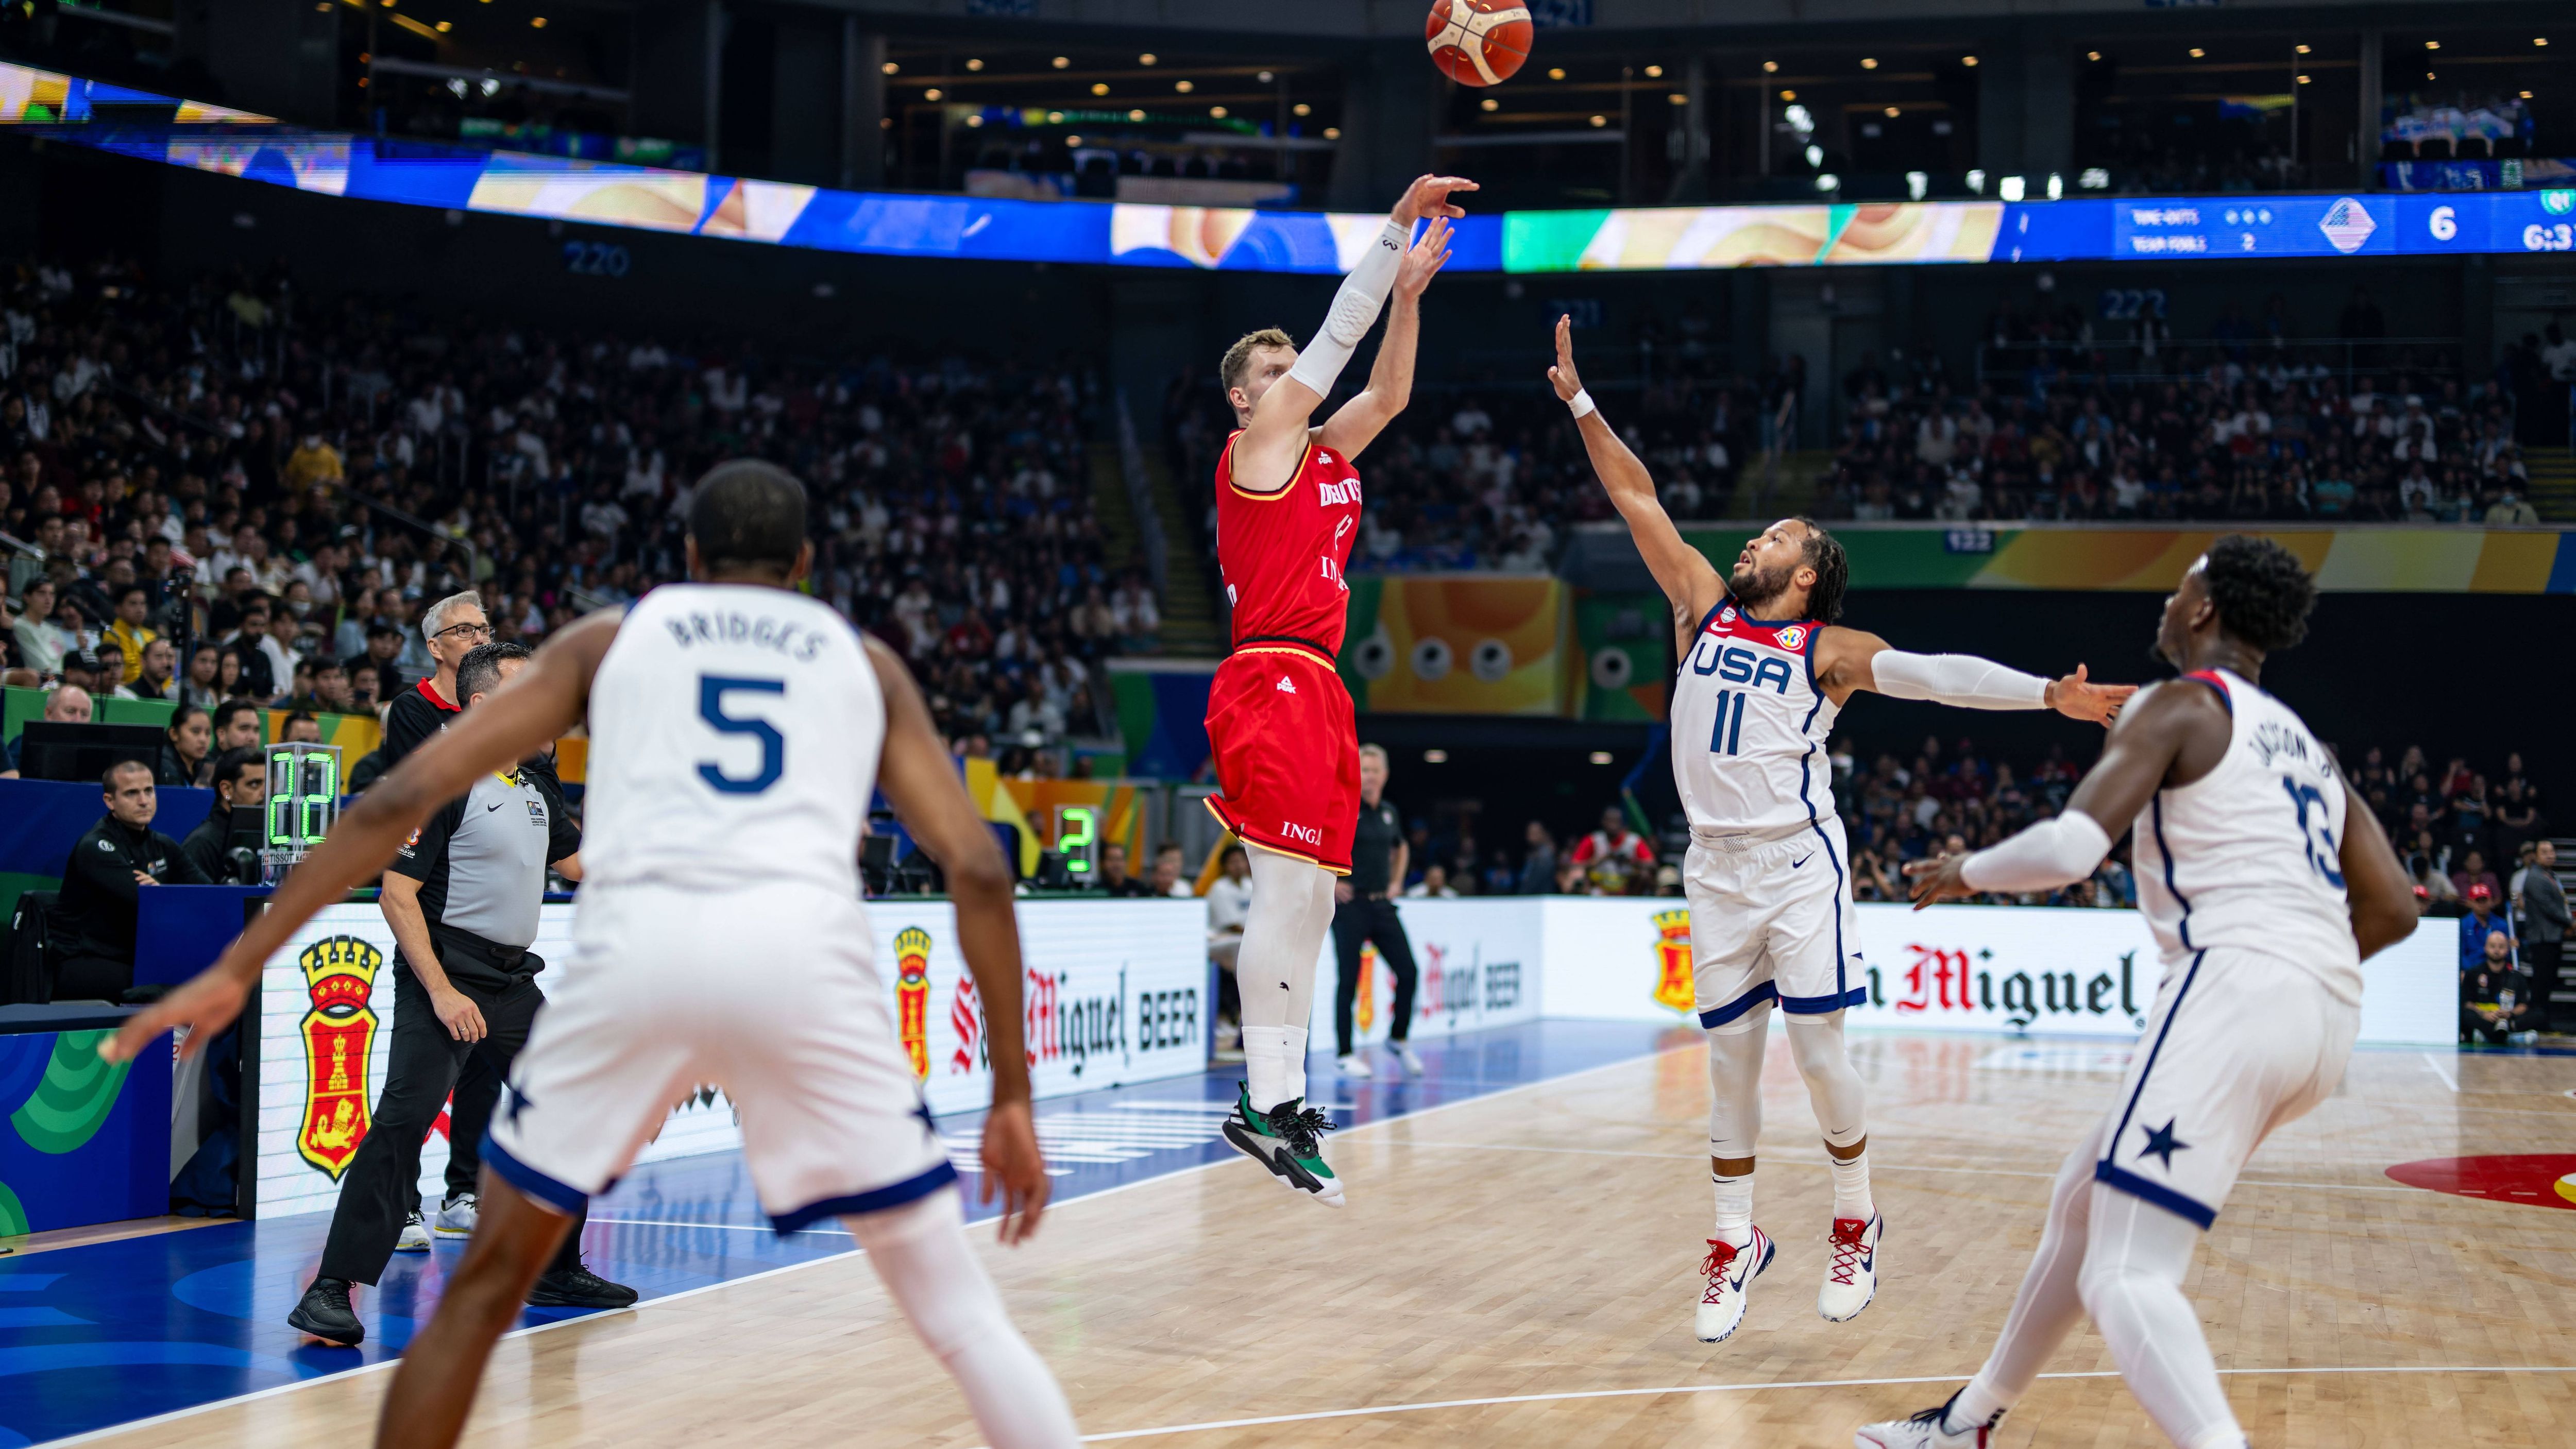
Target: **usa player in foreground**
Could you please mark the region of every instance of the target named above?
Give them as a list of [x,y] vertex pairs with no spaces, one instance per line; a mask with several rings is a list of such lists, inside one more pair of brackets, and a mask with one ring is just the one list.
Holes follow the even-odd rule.
[[2191,1257],[2251,1154],[2269,1132],[2305,1114],[2337,1088],[2357,1033],[2362,961],[2411,933],[2417,923],[2410,882],[2375,819],[2304,722],[2257,684],[2266,656],[2301,640],[2316,586],[2295,555],[2271,540],[2228,535],[2192,567],[2163,607],[2155,649],[2184,675],[2146,691],[2126,710],[2063,814],[1985,851],[1911,865],[1917,906],[1982,890],[2039,891],[2088,878],[2131,822],[2140,906],[2160,946],[2165,975],[2117,1103],[2066,1159],[2056,1179],[2042,1240],[1997,1345],[1976,1377],[1939,1409],[1857,1431],[1859,1449],[1981,1449],[2077,1320],[2089,1313],[2134,1394],[2170,1440],[2184,1449],[2242,1449],[2249,1441],[2231,1413],[2196,1313],[2180,1288]]
[[[1317,962],[1335,910],[1336,877],[1347,875],[1359,804],[1359,764],[1353,705],[1334,667],[1348,620],[1343,574],[1362,510],[1361,486],[1353,461],[1407,403],[1419,334],[1419,296],[1448,257],[1449,218],[1464,215],[1448,198],[1476,185],[1455,177],[1425,176],[1414,182],[1338,291],[1323,327],[1302,352],[1277,328],[1246,334],[1224,354],[1220,376],[1240,425],[1219,458],[1214,480],[1219,564],[1231,610],[1233,649],[1213,678],[1206,724],[1219,784],[1207,807],[1251,849],[1252,901],[1237,962],[1246,1080],[1224,1132],[1229,1142],[1293,1188],[1330,1207],[1344,1204],[1343,1186],[1323,1157],[1319,1135],[1335,1125],[1322,1110],[1305,1106],[1305,1046]],[[1309,423],[1393,289],[1395,304],[1366,387],[1317,427]],[[1412,242],[1413,224],[1427,217],[1430,225]]]
[[1004,1243],[1032,1233],[1049,1191],[1030,1116],[1012,880],[899,657],[793,586],[811,566],[802,484],[765,462],[735,461],[714,468],[695,488],[685,549],[692,583],[657,588],[622,614],[595,613],[550,639],[516,678],[408,758],[351,808],[212,968],[127,1024],[104,1055],[120,1061],[172,1026],[191,1026],[190,1050],[237,1016],[266,963],[315,912],[382,868],[413,829],[442,804],[589,718],[592,730],[582,895],[574,948],[581,963],[538,1020],[486,1141],[478,1227],[429,1324],[405,1354],[379,1419],[379,1445],[448,1446],[457,1439],[491,1347],[586,1198],[607,1190],[664,1122],[671,1102],[702,1082],[723,1086],[741,1117],[746,1165],[780,1233],[832,1216],[846,1222],[904,1314],[957,1381],[986,1438],[995,1446],[1073,1446],[1078,1432],[1052,1374],[1016,1331],[964,1235],[955,1178],[897,1040],[881,988],[855,868],[872,787],[883,790],[913,836],[946,869],[960,946],[983,1002],[994,1098],[981,1145],[986,1197],[1002,1189]]
[[1679,661],[1670,718],[1673,771],[1693,836],[1684,867],[1699,1022],[1707,1033],[1713,1094],[1710,1133],[1715,1212],[1694,1326],[1702,1342],[1724,1341],[1742,1323],[1750,1281],[1771,1262],[1773,1241],[1751,1221],[1762,1068],[1770,1009],[1776,1001],[1832,1161],[1833,1207],[1818,1313],[1837,1323],[1858,1315],[1874,1298],[1882,1223],[1868,1184],[1863,1088],[1843,1041],[1844,1008],[1867,1000],[1843,827],[1835,812],[1825,745],[1841,707],[1860,690],[1978,709],[2052,709],[2076,719],[2107,723],[2134,688],[2089,684],[2085,668],[2053,682],[1971,656],[1906,654],[1871,634],[1838,626],[1848,569],[1841,544],[1803,517],[1778,521],[1745,546],[1726,577],[1682,537],[1659,503],[1652,478],[1584,392],[1571,353],[1569,319],[1560,319],[1550,381],[1574,414],[1595,471],[1672,606]]

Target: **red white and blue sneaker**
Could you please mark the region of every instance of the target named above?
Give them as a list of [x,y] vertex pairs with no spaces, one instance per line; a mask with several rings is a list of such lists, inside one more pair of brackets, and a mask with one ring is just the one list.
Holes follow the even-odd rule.
[[1699,1270],[1707,1282],[1695,1316],[1695,1336],[1704,1343],[1724,1342],[1740,1326],[1745,1313],[1749,1283],[1768,1266],[1775,1252],[1773,1242],[1757,1227],[1753,1227],[1749,1243],[1740,1248],[1722,1240],[1707,1240],[1709,1251]]
[[1876,1262],[1883,1218],[1875,1213],[1866,1221],[1849,1218],[1835,1218],[1829,1238],[1830,1261],[1818,1298],[1818,1312],[1829,1322],[1849,1321],[1865,1309],[1874,1298],[1877,1277]]
[[1948,1428],[1947,1413],[1957,1397],[1954,1393],[1952,1400],[1937,1408],[1922,1411],[1906,1419],[1866,1425],[1855,1432],[1855,1449],[1988,1449],[1996,1423],[2003,1416],[2000,1410],[1985,1422],[1962,1429]]

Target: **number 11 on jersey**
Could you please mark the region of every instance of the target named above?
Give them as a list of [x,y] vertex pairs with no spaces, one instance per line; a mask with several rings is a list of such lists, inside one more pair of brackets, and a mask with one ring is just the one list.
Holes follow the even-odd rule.
[[1749,692],[1722,690],[1716,693],[1714,720],[1710,748],[1712,754],[1739,754],[1744,709],[1749,699]]

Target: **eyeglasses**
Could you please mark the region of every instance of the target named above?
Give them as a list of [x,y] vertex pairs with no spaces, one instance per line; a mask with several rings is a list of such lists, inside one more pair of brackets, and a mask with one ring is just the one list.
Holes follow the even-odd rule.
[[464,623],[450,626],[437,632],[433,637],[442,638],[451,635],[460,635],[464,637],[490,639],[495,632],[490,624]]

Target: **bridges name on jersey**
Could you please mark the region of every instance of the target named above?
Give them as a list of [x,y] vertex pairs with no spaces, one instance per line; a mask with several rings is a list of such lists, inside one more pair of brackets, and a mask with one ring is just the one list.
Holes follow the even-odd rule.
[[1833,811],[1822,746],[1839,710],[1816,689],[1811,659],[1820,627],[1808,621],[1763,621],[1749,617],[1730,600],[1709,615],[1678,670],[1672,713],[1672,742],[1677,784],[1692,826],[1703,829],[1754,832],[1804,825]]

